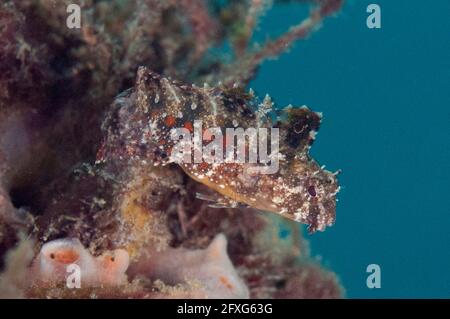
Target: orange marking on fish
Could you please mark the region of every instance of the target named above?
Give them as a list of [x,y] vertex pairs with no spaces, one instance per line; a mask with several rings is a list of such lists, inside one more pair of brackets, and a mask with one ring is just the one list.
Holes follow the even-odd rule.
[[212,135],[208,129],[204,129],[203,131],[202,138],[203,136],[203,141],[210,141],[212,140],[214,135]]
[[166,126],[171,127],[173,127],[175,125],[176,121],[175,117],[170,115],[166,117],[164,121]]
[[208,169],[209,165],[207,162],[203,162],[199,164],[199,168],[202,170],[204,170]]
[[191,133],[193,133],[194,128],[193,127],[192,123],[188,121],[184,123],[184,128],[188,129],[190,132]]

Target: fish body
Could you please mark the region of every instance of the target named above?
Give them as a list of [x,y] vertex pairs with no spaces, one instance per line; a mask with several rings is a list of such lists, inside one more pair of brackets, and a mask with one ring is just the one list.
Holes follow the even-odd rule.
[[[107,136],[98,161],[104,161],[111,156],[122,159],[143,160],[159,165],[178,164],[188,176],[214,190],[225,198],[219,201],[221,208],[228,201],[233,208],[239,203],[258,209],[275,213],[309,225],[309,231],[323,230],[335,222],[336,198],[339,188],[336,175],[324,169],[308,154],[320,125],[322,116],[304,107],[298,108],[288,107],[280,111],[273,111],[271,99],[267,97],[261,103],[251,92],[247,93],[236,87],[199,87],[169,80],[145,68],[140,68],[134,88],[119,96],[103,128]],[[269,158],[261,162],[262,152],[257,153],[256,161],[249,161],[250,139],[270,131],[271,138]],[[222,161],[205,161],[205,152],[216,154],[222,145],[224,153],[230,150],[237,156],[239,148],[247,161],[229,160],[225,155]],[[245,133],[257,131],[257,135],[247,135],[243,144],[235,143],[235,136],[226,134],[228,129],[239,129]],[[257,149],[262,150],[259,143]]]

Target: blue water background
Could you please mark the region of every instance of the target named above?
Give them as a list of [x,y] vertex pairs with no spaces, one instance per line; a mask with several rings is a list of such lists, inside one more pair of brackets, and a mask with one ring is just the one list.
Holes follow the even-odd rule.
[[[266,61],[251,86],[260,95],[269,93],[279,106],[304,104],[324,113],[323,124],[311,152],[317,160],[331,170],[343,169],[340,181],[343,188],[339,196],[336,225],[324,232],[310,236],[312,254],[321,257],[322,262],[337,273],[346,289],[347,297],[388,298],[401,297],[450,298],[450,164],[450,0],[425,1],[391,0],[380,1],[348,0],[338,17],[326,20],[322,28],[308,39],[297,43],[295,47],[275,61]],[[274,7],[263,19],[255,38],[260,41],[278,35],[306,15],[305,6],[298,4],[282,4]],[[382,11],[382,29],[376,30],[366,28],[366,8],[369,3],[379,3]],[[366,285],[366,266],[373,263],[381,265],[381,289],[368,289]]]

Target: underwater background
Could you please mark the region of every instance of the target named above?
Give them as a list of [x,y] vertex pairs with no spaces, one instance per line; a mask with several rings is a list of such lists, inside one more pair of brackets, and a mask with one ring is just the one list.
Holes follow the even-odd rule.
[[[343,189],[339,195],[336,224],[325,232],[310,236],[312,255],[320,254],[323,263],[339,275],[349,298],[450,298],[450,209],[449,189],[450,129],[450,1],[442,0],[429,2],[401,0],[391,1],[350,0],[346,2],[338,17],[326,20],[323,28],[305,41],[301,41],[279,59],[265,63],[251,86],[260,95],[270,92],[280,106],[305,104],[314,110],[324,112],[324,118],[318,139],[310,152],[320,162],[326,162],[329,170],[343,169],[339,179]],[[279,34],[305,14],[304,6],[291,3],[274,6],[262,20],[256,39],[263,40],[270,36]],[[368,29],[366,25],[366,8],[371,2],[381,5],[381,29]],[[366,266],[377,263],[381,268],[381,289],[369,289],[366,285]]]
[[[450,298],[449,206],[450,0],[423,1],[351,0],[336,0],[191,0],[87,1],[78,15],[82,25],[72,28],[66,19],[69,0],[0,1],[0,298],[293,298]],[[166,163],[172,150],[167,133],[171,126],[191,128],[194,119],[226,120],[221,125],[252,127],[262,123],[252,107],[268,92],[281,113],[291,116],[280,124],[284,128],[288,159],[279,173],[257,183],[243,174],[245,165],[223,170]],[[83,274],[83,289],[74,291],[64,275],[75,260]],[[260,214],[259,209],[282,214],[287,206],[290,219],[301,211],[300,221],[309,225],[311,231],[333,225],[325,231],[308,235],[305,227],[273,214]],[[318,126],[318,117],[310,110],[324,113],[320,134],[311,150],[312,162],[301,148]],[[381,30],[366,27],[368,4],[381,5]],[[381,288],[369,289],[367,266],[375,264],[381,268]],[[339,169],[339,203],[335,214],[337,184],[333,181],[318,198],[315,183],[322,185]],[[251,207],[229,207],[218,194],[228,196],[241,189],[239,201]],[[259,105],[266,112],[273,106],[269,97]],[[305,104],[312,110],[283,108],[290,104],[299,107]],[[259,100],[238,87],[253,88]],[[317,33],[309,29],[323,22]],[[319,170],[316,161],[328,166]],[[214,174],[203,181],[204,174]]]

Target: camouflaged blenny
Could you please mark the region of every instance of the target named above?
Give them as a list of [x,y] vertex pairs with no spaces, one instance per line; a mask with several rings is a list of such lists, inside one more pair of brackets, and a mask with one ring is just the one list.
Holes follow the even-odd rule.
[[[135,87],[119,96],[104,128],[108,133],[102,152],[109,147],[112,153],[121,157],[153,162],[155,166],[171,164],[171,154],[175,141],[171,137],[171,129],[176,128],[186,128],[192,132],[194,120],[202,120],[204,127],[219,127],[223,130],[238,126],[244,129],[251,127],[279,127],[280,161],[278,172],[271,174],[248,174],[247,168],[252,164],[224,163],[178,163],[187,175],[214,190],[218,193],[216,197],[207,199],[212,201],[212,205],[235,207],[245,205],[265,211],[276,213],[287,218],[307,224],[310,232],[321,231],[335,222],[336,196],[339,190],[336,174],[326,170],[310,157],[309,150],[321,123],[321,115],[310,110],[306,107],[297,108],[287,107],[279,111],[271,110],[272,102],[267,96],[261,104],[254,96],[252,92],[248,93],[238,87],[199,87],[170,80],[142,67],[139,70]],[[206,145],[211,141],[203,139],[202,144]],[[98,160],[102,160],[101,153]]]

